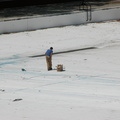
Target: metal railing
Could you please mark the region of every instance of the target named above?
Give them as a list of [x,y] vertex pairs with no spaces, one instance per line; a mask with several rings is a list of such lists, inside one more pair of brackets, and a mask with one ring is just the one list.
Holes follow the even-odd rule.
[[85,10],[86,12],[86,17],[87,17],[86,21],[91,21],[92,19],[92,11],[91,4],[87,2],[84,0],[82,0],[79,5],[79,10]]

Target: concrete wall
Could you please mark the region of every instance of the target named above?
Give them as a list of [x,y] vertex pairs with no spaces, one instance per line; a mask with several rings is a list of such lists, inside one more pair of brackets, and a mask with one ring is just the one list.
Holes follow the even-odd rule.
[[74,25],[86,23],[91,22],[97,22],[102,21],[113,20],[120,19],[120,8],[118,7],[119,8],[108,9],[92,11],[92,20],[90,21],[86,21],[87,17],[87,15],[85,11],[71,14],[49,16],[45,16],[43,17],[39,16],[32,18],[32,17],[30,18],[15,20],[1,21],[0,24],[0,34],[4,33],[19,32],[23,31],[34,30],[44,28],[56,27],[61,26]]

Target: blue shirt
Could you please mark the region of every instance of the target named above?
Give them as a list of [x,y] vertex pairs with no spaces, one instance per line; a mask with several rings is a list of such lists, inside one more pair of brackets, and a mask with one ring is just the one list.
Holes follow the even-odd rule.
[[52,56],[50,55],[54,52],[52,51],[54,50],[48,49],[45,54],[47,56]]

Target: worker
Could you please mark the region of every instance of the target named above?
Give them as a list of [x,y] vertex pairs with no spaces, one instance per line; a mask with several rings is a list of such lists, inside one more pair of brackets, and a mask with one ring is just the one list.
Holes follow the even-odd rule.
[[45,54],[46,58],[47,68],[48,72],[50,70],[52,70],[52,57],[53,51],[53,47],[49,47],[51,48],[47,50]]

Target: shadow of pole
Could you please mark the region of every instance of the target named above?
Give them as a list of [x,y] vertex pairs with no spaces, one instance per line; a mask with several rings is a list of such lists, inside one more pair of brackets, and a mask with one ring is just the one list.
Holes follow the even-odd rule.
[[[74,52],[86,50],[93,49],[98,49],[95,47],[87,47],[89,48],[84,48],[71,50],[63,51],[53,53],[53,55],[66,53]],[[40,57],[45,56],[45,54],[41,54],[41,55],[30,56],[28,56],[32,58],[36,57]]]

